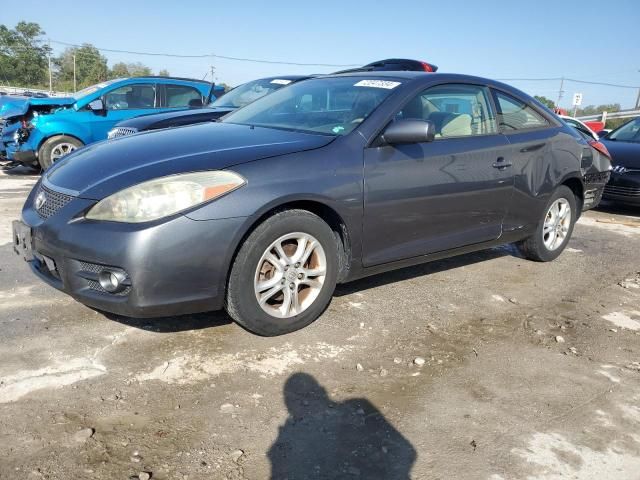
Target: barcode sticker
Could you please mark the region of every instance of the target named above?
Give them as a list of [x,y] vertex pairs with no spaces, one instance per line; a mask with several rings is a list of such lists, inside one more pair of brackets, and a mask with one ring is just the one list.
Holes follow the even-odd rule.
[[375,80],[362,80],[358,82],[353,86],[364,87],[380,88],[387,89],[392,89],[400,85],[400,82],[393,81]]

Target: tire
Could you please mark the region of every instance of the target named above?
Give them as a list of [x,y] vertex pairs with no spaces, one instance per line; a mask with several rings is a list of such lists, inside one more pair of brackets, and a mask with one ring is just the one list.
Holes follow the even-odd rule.
[[[329,304],[335,289],[338,271],[338,244],[332,230],[324,221],[314,214],[304,210],[286,210],[271,216],[258,226],[245,240],[238,252],[232,265],[227,286],[226,309],[233,320],[251,332],[263,336],[275,336],[293,332],[310,324],[322,314]],[[296,261],[298,249],[302,250],[302,264]],[[258,299],[258,294],[263,300],[262,306]],[[279,251],[273,245],[280,245]]]
[[[543,211],[542,217],[539,221],[535,231],[531,236],[521,241],[516,244],[519,250],[525,258],[540,262],[548,262],[557,258],[565,248],[571,237],[575,223],[579,215],[577,208],[578,203],[573,191],[566,186],[561,185],[552,194]],[[560,221],[558,226],[554,229],[551,228],[554,222],[552,217],[555,212],[560,219],[561,215],[558,214],[558,205],[567,205],[570,209],[570,218]],[[564,232],[562,238],[560,232]],[[550,246],[553,236],[554,240]]]
[[84,145],[81,141],[73,137],[64,135],[48,138],[41,146],[38,152],[38,161],[42,169],[44,170],[50,167],[53,163],[64,155],[68,154]]

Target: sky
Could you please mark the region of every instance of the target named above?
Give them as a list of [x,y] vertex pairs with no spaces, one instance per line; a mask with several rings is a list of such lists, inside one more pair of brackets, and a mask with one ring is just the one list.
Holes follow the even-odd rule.
[[[311,2],[283,0],[266,2],[249,0],[225,1],[168,0],[113,2],[54,0],[45,1],[21,0],[17,9],[15,0],[0,0],[0,23],[12,27],[20,20],[38,22],[51,40],[76,44],[90,42],[99,48],[191,55],[209,54],[287,62],[323,64],[363,64],[389,57],[413,58],[437,64],[442,72],[464,73],[499,79],[564,77],[640,87],[640,0],[553,0],[507,1],[413,0],[375,1],[347,0],[318,0]],[[184,59],[103,52],[111,65],[116,62],[142,62],[157,71],[166,67],[172,75],[203,78],[214,65],[216,81],[236,85],[260,77],[285,74],[330,73],[339,67],[303,66],[252,63],[212,58]],[[579,84],[565,81],[561,106],[570,107],[574,92],[583,93],[583,105],[619,103],[625,108],[634,107],[638,90]],[[508,80],[511,84],[533,95],[543,95],[557,101],[560,81],[534,81]],[[60,52],[66,47],[53,43],[54,52]]]

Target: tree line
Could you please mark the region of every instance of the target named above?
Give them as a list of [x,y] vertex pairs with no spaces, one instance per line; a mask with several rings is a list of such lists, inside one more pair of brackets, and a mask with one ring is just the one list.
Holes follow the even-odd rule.
[[[618,103],[611,104],[591,105],[580,107],[576,110],[576,117],[601,114],[603,111],[609,112],[617,112],[621,110],[621,105]],[[554,101],[544,96],[535,96],[534,98],[552,110],[556,108],[556,105]],[[613,129],[626,122],[630,119],[608,119],[606,123],[606,128]],[[566,110],[569,115],[573,115],[573,108],[571,108]]]
[[[51,69],[53,88],[59,91],[74,91],[74,56],[75,60],[76,86],[78,90],[109,79],[124,77],[153,75],[152,69],[140,62],[130,63],[118,62],[109,68],[107,59],[95,46],[86,43],[79,47],[68,48],[56,57],[45,39],[45,32],[37,23],[21,21],[13,28],[0,24],[0,84],[23,87],[49,89],[49,58],[51,58]],[[161,76],[170,76],[169,72],[165,68],[157,73]]]

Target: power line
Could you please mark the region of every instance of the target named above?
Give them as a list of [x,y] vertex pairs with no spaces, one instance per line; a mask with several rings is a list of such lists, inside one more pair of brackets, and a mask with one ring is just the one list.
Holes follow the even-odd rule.
[[[208,54],[187,55],[156,52],[142,52],[125,50],[101,48],[90,45],[82,45],[59,41],[51,39],[50,43],[56,44],[77,49],[89,46],[95,48],[98,52],[83,51],[76,51],[76,55],[97,58],[102,56],[99,52],[106,52],[146,56],[177,58],[189,58],[193,59],[206,58],[214,58],[237,61],[267,64],[302,66],[325,67],[336,67],[338,68],[360,66],[357,64],[340,64],[310,63],[292,62],[227,56],[212,53]],[[571,82],[583,84],[604,86],[629,89],[639,89],[640,86],[625,85],[606,82],[600,82],[583,80],[564,77],[551,77],[547,78],[501,78],[495,79],[501,81],[526,81],[530,82],[561,81]],[[20,49],[27,50],[36,48],[22,45],[16,45],[7,47],[11,49]]]
[[606,82],[598,82],[575,79],[564,77],[556,77],[554,78],[507,78],[495,79],[501,81],[560,81],[564,79],[564,81],[568,81],[576,83],[585,84],[597,85],[621,88],[634,89],[640,88],[640,86],[623,85],[610,83]]
[[[95,47],[97,50],[106,52],[150,56],[158,56],[174,58],[216,58],[228,60],[267,64],[291,65],[296,66],[332,67],[348,67],[359,66],[355,64],[336,64],[314,63],[291,62],[271,60],[236,57],[214,54],[215,53],[191,55],[151,52],[145,52],[133,51]],[[51,43],[81,49],[82,45],[52,40]]]

